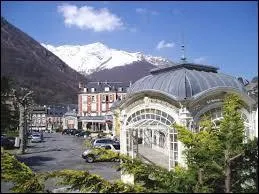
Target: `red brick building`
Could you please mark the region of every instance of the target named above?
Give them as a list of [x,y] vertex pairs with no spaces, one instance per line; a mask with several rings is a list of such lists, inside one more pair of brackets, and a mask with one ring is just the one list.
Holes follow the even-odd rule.
[[101,116],[110,115],[110,108],[114,101],[115,102],[118,98],[122,99],[124,98],[126,94],[126,90],[130,83],[126,84],[121,82],[89,82],[89,83],[84,86],[84,88],[80,83],[80,92],[78,95],[78,116]]
[[115,82],[90,82],[85,85],[80,83],[79,86],[80,91],[78,95],[78,114],[79,128],[85,129],[90,128],[94,130],[107,130],[111,128],[111,123],[112,119],[107,119],[112,117],[112,113],[110,108],[114,102],[118,99],[123,99],[126,95],[126,91],[130,84],[131,83]]

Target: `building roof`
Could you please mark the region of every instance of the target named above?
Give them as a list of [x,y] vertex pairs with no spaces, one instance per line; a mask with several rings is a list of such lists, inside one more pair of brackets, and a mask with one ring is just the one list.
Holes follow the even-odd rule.
[[50,116],[63,116],[66,112],[66,108],[64,107],[49,107],[47,110],[47,115]]
[[49,105],[47,109],[47,115],[50,116],[58,116],[58,117],[62,116],[67,112],[69,112],[73,110],[77,110],[77,106],[79,105],[73,104],[65,104],[67,105],[63,104],[64,105],[60,104],[55,104],[57,105]]
[[63,115],[66,116],[72,116],[76,117],[77,115],[77,113],[73,111],[68,111],[70,112],[67,112]]
[[90,122],[93,121],[105,122],[106,118],[105,116],[80,116],[79,119],[79,121],[86,120]]
[[47,112],[45,107],[43,106],[35,106],[34,108],[33,106],[32,113],[33,114],[46,114]]
[[[115,91],[119,92],[121,91],[118,91],[118,88],[122,88],[122,91],[121,92],[126,92],[126,91],[130,84],[128,81],[128,83],[126,82],[88,82],[85,86],[86,89],[87,87],[87,92],[92,93],[96,93],[105,92],[105,87],[109,87],[109,93],[110,91],[117,92]],[[95,92],[91,92],[91,88],[95,88]]]
[[110,115],[107,115],[103,116],[82,116],[78,117],[80,121],[81,120],[85,120],[100,121],[100,120],[103,121],[111,120],[114,118]]
[[159,68],[151,70],[151,75],[146,76],[137,81],[128,89],[128,93],[131,94],[138,92],[149,90],[155,91],[162,92],[174,97],[179,100],[183,100],[189,98],[207,90],[212,89],[216,89],[222,87],[229,87],[240,91],[245,92],[243,85],[234,77],[217,72],[218,68],[211,66],[207,66],[198,64],[188,63],[184,63],[170,66],[163,68]]

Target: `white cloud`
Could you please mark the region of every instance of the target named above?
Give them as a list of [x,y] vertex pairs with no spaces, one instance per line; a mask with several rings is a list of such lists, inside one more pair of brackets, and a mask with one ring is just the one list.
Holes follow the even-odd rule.
[[91,29],[95,31],[95,32],[108,31],[113,31],[117,29],[122,29],[123,25],[124,25],[120,18],[114,14],[112,13],[106,8],[99,9],[99,10],[89,6],[86,6],[78,7],[74,5],[66,4],[62,4],[64,5],[58,6],[58,12],[62,14],[64,18],[64,22],[66,26],[70,27],[72,26],[76,26],[81,29]]
[[144,14],[147,13],[147,9],[141,8],[136,8],[136,12],[140,14]]
[[136,8],[136,13],[141,14],[148,14],[155,15],[159,15],[159,12],[153,10],[149,10],[144,8]]
[[193,62],[198,63],[204,63],[206,61],[206,57],[200,57],[193,60],[195,61]]
[[169,42],[167,43],[163,40],[158,43],[156,48],[159,50],[163,48],[172,48],[176,45],[172,42]]

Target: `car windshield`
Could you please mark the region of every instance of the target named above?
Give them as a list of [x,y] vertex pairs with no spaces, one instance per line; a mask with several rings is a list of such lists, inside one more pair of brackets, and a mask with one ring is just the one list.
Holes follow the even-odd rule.
[[40,135],[36,134],[34,134],[33,137],[40,137]]

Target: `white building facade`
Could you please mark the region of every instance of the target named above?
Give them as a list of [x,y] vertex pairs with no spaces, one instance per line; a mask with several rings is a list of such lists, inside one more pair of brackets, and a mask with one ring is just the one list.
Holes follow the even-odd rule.
[[47,116],[47,112],[46,107],[42,106],[38,106],[40,107],[34,107],[31,113],[30,112],[31,121],[29,125],[29,129],[32,130],[42,131],[46,130],[47,122],[46,120]]
[[[155,163],[170,170],[177,165],[186,166],[185,159],[183,153],[184,148],[182,143],[178,139],[177,134],[177,130],[171,126],[175,123],[184,125],[194,132],[198,132],[200,118],[205,114],[209,113],[214,124],[218,125],[220,119],[222,119],[222,110],[223,100],[226,94],[235,93],[244,101],[245,105],[241,111],[245,126],[245,133],[248,139],[258,135],[258,109],[255,104],[255,101],[247,95],[243,85],[235,78],[224,74],[218,73],[216,67],[187,63],[182,63],[176,65],[151,71],[151,75],[142,78],[134,83],[128,90],[126,98],[116,103],[112,108],[115,116],[114,123],[114,131],[120,135],[121,149],[121,153],[129,155],[133,158],[139,156],[144,159]],[[134,181],[133,177],[128,175],[122,175],[123,182]]]

